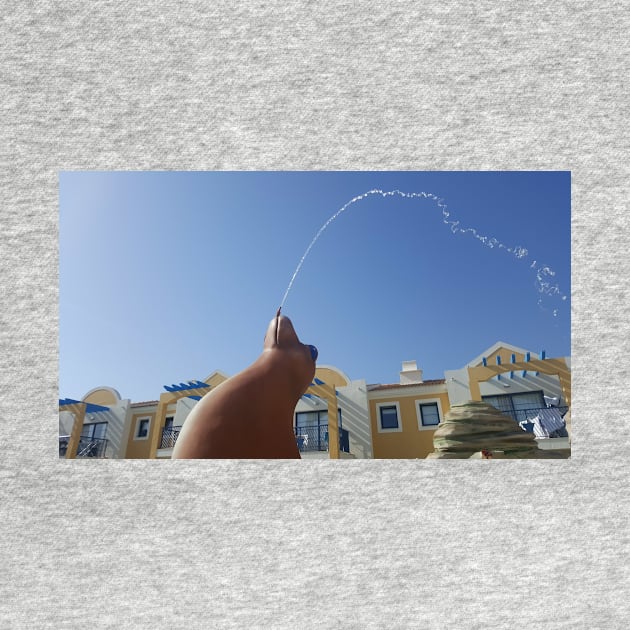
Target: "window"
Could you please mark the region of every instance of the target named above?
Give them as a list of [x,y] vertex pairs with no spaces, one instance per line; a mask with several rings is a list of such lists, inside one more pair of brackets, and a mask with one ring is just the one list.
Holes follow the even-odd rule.
[[327,411],[300,412],[295,413],[295,430],[296,440],[298,447],[301,452],[310,451],[328,451],[328,416]]
[[439,424],[440,420],[438,405],[435,401],[431,403],[419,404],[420,419],[422,426],[435,426]]
[[493,406],[503,413],[511,417],[518,423],[525,421],[532,415],[533,410],[545,409],[546,405],[544,399],[543,390],[538,391],[492,396],[483,396],[481,400]]
[[377,403],[376,407],[377,417],[377,427],[379,432],[398,432],[402,431],[402,426],[400,410],[398,402],[390,402],[388,403]]
[[101,439],[105,438],[106,433],[107,429],[107,422],[103,422],[101,423],[92,423],[84,424],[82,430],[81,437],[92,439]]
[[137,422],[137,429],[135,439],[146,439],[148,436],[150,422],[150,418],[140,418]]
[[434,430],[440,424],[442,416],[441,400],[438,398],[424,398],[415,401],[416,415],[417,413],[418,430],[422,431],[427,430]]
[[380,411],[381,428],[386,429],[394,429],[398,428],[398,417],[397,410],[395,406],[388,406],[386,407],[381,407],[379,411]]
[[172,430],[173,426],[174,417],[166,417],[165,419],[165,423],[164,430],[167,431]]
[[77,457],[100,457],[104,456],[107,441],[105,437],[107,429],[107,422],[102,422],[98,423],[89,423],[83,425],[78,447],[77,450]]
[[298,428],[303,427],[314,427],[320,425],[328,426],[328,416],[327,411],[314,411],[310,412],[296,412],[296,425]]

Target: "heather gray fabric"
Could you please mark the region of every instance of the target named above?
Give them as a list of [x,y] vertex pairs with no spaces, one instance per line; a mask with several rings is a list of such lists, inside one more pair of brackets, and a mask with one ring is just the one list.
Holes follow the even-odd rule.
[[[623,2],[468,3],[458,8],[444,2],[347,3],[95,2],[4,2],[0,24],[2,136],[1,275],[4,299],[0,331],[3,509],[0,584],[0,618],[5,628],[519,628],[628,628],[628,454],[628,236],[628,4]],[[388,170],[559,169],[573,171],[573,457],[564,461],[431,461],[253,462],[57,461],[57,176],[63,169],[332,169]]]

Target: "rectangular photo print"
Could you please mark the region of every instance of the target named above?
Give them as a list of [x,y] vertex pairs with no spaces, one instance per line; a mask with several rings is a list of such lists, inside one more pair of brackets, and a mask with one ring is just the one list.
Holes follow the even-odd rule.
[[348,172],[61,172],[59,178],[59,459],[514,459],[569,458],[571,453],[571,173],[566,171]]

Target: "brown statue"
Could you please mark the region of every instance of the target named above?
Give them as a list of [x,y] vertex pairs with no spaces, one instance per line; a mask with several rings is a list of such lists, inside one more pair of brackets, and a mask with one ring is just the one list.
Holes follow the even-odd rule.
[[279,308],[276,316],[270,323],[265,336],[262,354],[251,366],[218,386],[201,399],[185,421],[173,451],[172,458],[300,458],[293,429],[293,416],[296,404],[312,382],[315,372],[316,348],[300,342],[289,318],[281,315]]

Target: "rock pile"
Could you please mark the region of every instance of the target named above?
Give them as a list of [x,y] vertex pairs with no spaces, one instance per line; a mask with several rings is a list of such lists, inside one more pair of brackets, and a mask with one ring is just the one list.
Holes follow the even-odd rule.
[[478,401],[471,401],[458,405],[453,405],[434,434],[434,452],[429,454],[427,458],[435,459],[446,458],[463,458],[480,457],[479,453],[483,452],[485,457],[502,458],[558,458],[559,454],[539,449],[534,435],[523,430],[519,426],[511,417],[505,415],[489,404]]

